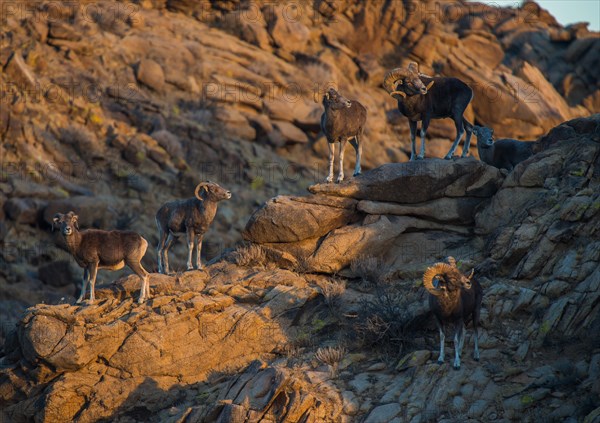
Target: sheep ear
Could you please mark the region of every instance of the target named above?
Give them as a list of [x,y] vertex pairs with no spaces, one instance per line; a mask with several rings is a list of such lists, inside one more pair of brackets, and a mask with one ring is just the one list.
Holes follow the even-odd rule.
[[79,230],[78,221],[78,216],[74,214],[73,213],[72,220],[74,225],[77,230]]
[[470,273],[468,277],[466,277],[470,280],[471,280],[474,274],[474,268],[473,268]]
[[53,220],[54,224],[58,224],[63,215],[60,213],[56,213],[53,218]]
[[410,62],[408,66],[408,70],[412,72],[417,72],[418,74],[419,67],[418,63],[414,62]]
[[435,81],[431,81],[426,87],[428,91],[431,87],[432,87]]
[[491,127],[490,129],[492,136],[494,133],[494,131]]

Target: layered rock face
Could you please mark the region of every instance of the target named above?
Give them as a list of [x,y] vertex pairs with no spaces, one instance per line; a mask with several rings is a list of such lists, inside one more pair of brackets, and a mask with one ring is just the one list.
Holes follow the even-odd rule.
[[[307,197],[277,197],[256,211],[250,219],[243,234],[246,240],[261,244],[277,258],[280,266],[297,266],[299,261],[310,271],[334,273],[348,267],[352,261],[368,255],[379,256],[397,268],[405,271],[412,265],[422,266],[424,262],[454,252],[461,256],[473,256],[474,245],[469,247],[472,238],[475,209],[490,201],[504,180],[499,170],[472,158],[449,161],[438,159],[398,164],[387,164],[342,184],[318,184],[308,188],[314,195]],[[451,245],[460,245],[458,251]]]
[[[28,309],[8,338],[0,357],[0,405],[6,421],[127,421],[228,422],[463,421],[470,419],[507,422],[574,419],[592,423],[600,414],[600,313],[599,199],[600,167],[600,114],[563,123],[539,140],[536,154],[520,164],[508,175],[473,159],[439,160],[385,165],[343,184],[313,185],[309,196],[276,197],[255,211],[243,235],[254,244],[236,252],[237,265],[225,260],[201,270],[170,276],[151,274],[152,299],[140,306],[135,303],[140,280],[133,275],[97,291],[97,305],[40,305]],[[426,266],[451,254],[465,271],[472,266],[485,291],[480,334],[481,362],[470,358],[473,344],[470,326],[460,372],[436,363],[438,342],[421,277]],[[380,281],[365,275],[359,265],[375,255]],[[385,342],[366,343],[364,336],[369,329],[395,347],[393,354]],[[316,352],[325,347],[339,348],[339,359],[328,360]],[[385,337],[396,322],[401,322],[400,332]]]

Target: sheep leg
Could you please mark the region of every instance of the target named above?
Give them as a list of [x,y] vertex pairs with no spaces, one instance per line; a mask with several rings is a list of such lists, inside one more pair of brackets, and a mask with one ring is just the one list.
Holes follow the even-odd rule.
[[422,121],[420,133],[421,141],[421,147],[419,155],[417,157],[418,160],[421,160],[425,158],[425,150],[426,134],[429,124],[429,119],[425,117]]
[[473,356],[476,361],[480,361],[480,354],[478,344],[478,327],[480,315],[480,312],[479,307],[476,306],[472,316],[474,331],[474,356]]
[[[464,130],[462,115],[458,118],[454,118],[457,134],[454,142],[452,145],[450,150],[444,158],[444,159],[448,160],[452,158],[457,147],[465,131]],[[464,154],[464,149],[463,152]]]
[[410,161],[412,161],[416,159],[416,140],[417,122],[415,121],[409,120],[410,137],[411,141],[411,154]]
[[86,290],[89,279],[89,272],[87,266],[84,270],[82,282],[81,292],[79,297],[76,302],[77,303],[81,303],[85,298]]
[[196,269],[200,270],[202,267],[201,258],[202,240],[203,236],[199,235],[195,238],[196,259]]
[[163,255],[168,234],[159,225],[159,240],[157,248],[158,264],[158,272],[161,273],[165,274],[164,263]]
[[443,364],[444,360],[444,356],[445,336],[444,328],[443,324],[438,322],[438,326],[440,339],[440,352],[438,360],[438,364]]
[[455,337],[454,336],[455,358],[453,366],[455,370],[459,370],[461,366],[460,357],[464,341],[464,323],[462,320],[456,324]]
[[188,256],[187,265],[187,270],[193,270],[192,259],[193,249],[194,245],[195,235],[193,228],[188,228],[187,231]]
[[470,147],[471,138],[473,133],[473,125],[469,122],[463,117],[462,119],[463,125],[466,130],[466,137],[462,152],[461,157],[467,157],[469,153]]
[[144,302],[146,298],[150,296],[149,287],[149,283],[148,279],[149,275],[147,271],[143,267],[140,262],[141,256],[138,260],[132,259],[131,261],[127,261],[127,265],[131,268],[136,275],[140,277],[142,283],[140,291],[140,295],[138,299],[138,303],[140,304]]
[[95,299],[95,285],[98,267],[98,262],[97,262],[90,264],[90,283],[89,281],[90,287],[90,304],[94,303]]
[[347,142],[347,139],[341,139],[340,142],[339,159],[339,163],[338,176],[336,182],[339,183],[343,181],[344,177],[344,169],[343,165],[344,157],[344,153]]
[[334,163],[335,150],[335,146],[334,142],[328,142],[329,158],[329,170],[328,177],[327,177],[325,182],[330,183],[333,181]]
[[169,233],[163,250],[163,260],[164,274],[168,274],[170,273],[168,257],[168,251],[172,244],[175,238],[176,237],[172,234],[174,233]]
[[358,135],[357,135],[349,140],[350,143],[354,148],[356,152],[356,159],[355,168],[353,176],[357,176],[361,174],[361,164],[362,148],[362,144]]

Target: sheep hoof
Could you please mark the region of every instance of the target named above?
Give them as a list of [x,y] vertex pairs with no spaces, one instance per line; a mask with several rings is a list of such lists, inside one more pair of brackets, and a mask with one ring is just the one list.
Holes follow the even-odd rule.
[[424,156],[422,155],[418,155],[416,158],[416,160],[424,160]]
[[361,175],[361,172],[355,172],[353,175],[353,177],[355,177]]
[[337,182],[338,184],[342,182],[343,182],[344,178],[337,178],[336,180],[336,184]]
[[444,158],[444,160],[451,160],[453,157],[453,155],[446,155]]
[[140,297],[138,300],[138,304],[143,304],[145,302],[145,298],[144,297]]
[[76,304],[81,304],[83,300],[81,297],[76,301]]
[[480,361],[480,357],[479,356],[475,356],[474,359],[475,361],[479,362]]
[[437,363],[440,365],[444,364],[444,361],[439,359],[438,358]]
[[327,178],[325,182],[327,183],[331,183],[333,182],[333,178]]
[[454,370],[460,370],[460,365],[455,365],[453,366]]

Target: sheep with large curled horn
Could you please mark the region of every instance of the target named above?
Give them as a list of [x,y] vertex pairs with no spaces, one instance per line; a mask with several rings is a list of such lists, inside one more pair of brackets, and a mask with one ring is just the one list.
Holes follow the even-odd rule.
[[231,192],[214,183],[208,181],[197,184],[194,192],[195,198],[175,200],[163,204],[156,213],[156,222],[158,229],[159,240],[157,249],[158,255],[158,269],[160,273],[168,274],[170,272],[168,258],[168,251],[178,234],[186,233],[188,246],[187,270],[193,270],[192,256],[195,248],[196,252],[196,269],[202,269],[201,252],[203,237],[215,217],[217,210],[217,203],[231,198]]
[[440,338],[440,354],[438,360],[439,365],[444,362],[444,348],[445,334],[444,329],[445,325],[454,325],[454,341],[455,357],[453,366],[456,370],[460,369],[461,363],[460,358],[465,336],[465,325],[472,319],[474,330],[474,359],[478,361],[480,357],[478,345],[478,328],[483,291],[478,281],[473,279],[474,269],[467,277],[460,272],[453,257],[448,257],[448,263],[437,263],[426,269],[423,278],[424,286],[429,293],[429,304],[437,322]]
[[[444,159],[451,159],[466,129],[466,138],[461,157],[466,157],[469,151],[473,125],[462,116],[473,97],[473,91],[469,86],[457,78],[447,77],[432,77],[420,73],[417,62],[411,62],[407,68],[397,68],[390,71],[384,77],[383,86],[398,103],[398,111],[408,118],[411,141],[411,155],[410,160],[425,159],[425,137],[431,119],[451,118],[455,123],[457,133],[454,142]],[[421,141],[421,148],[418,156],[416,150],[416,134],[418,121],[422,122],[420,131]]]

